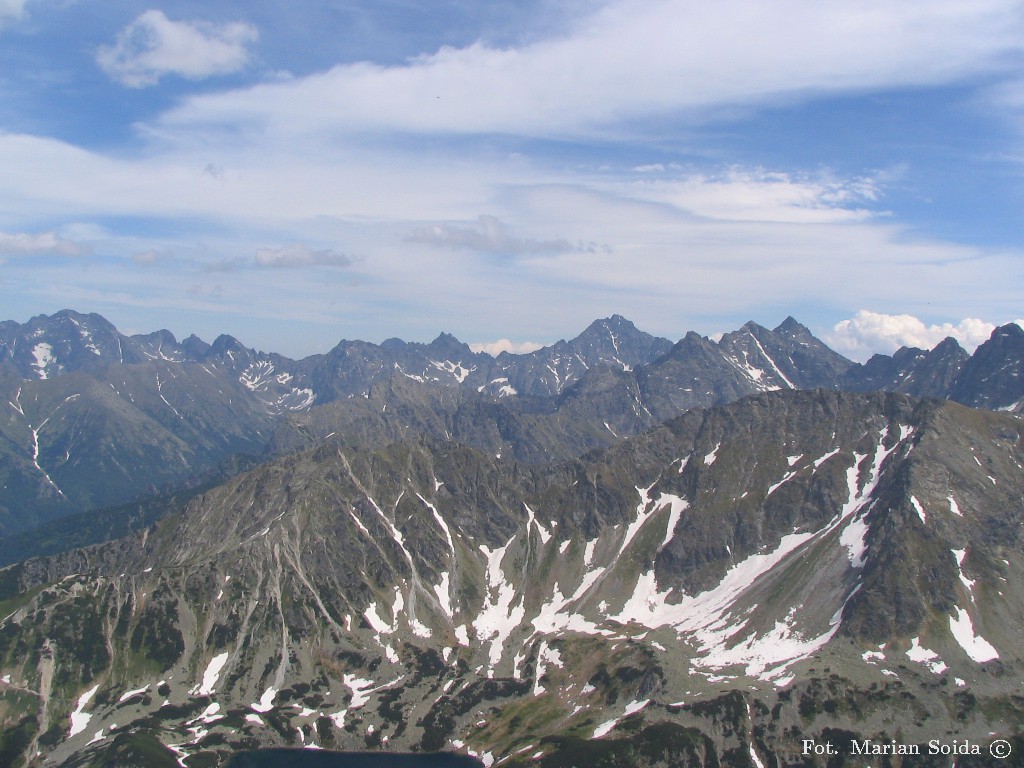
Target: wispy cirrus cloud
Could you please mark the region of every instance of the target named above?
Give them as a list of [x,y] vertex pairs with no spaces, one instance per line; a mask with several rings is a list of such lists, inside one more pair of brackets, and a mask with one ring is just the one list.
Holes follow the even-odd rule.
[[96,62],[111,77],[125,86],[139,88],[155,85],[164,75],[173,74],[193,80],[237,72],[249,62],[248,46],[258,40],[258,32],[255,26],[244,22],[217,24],[200,21],[171,21],[159,10],[147,10],[119,33],[115,44],[98,48]]
[[262,248],[257,250],[254,260],[254,264],[259,267],[282,268],[297,268],[318,266],[341,267],[350,267],[353,263],[353,259],[346,255],[330,249],[314,250],[308,246],[300,244],[292,244],[279,248]]
[[883,174],[873,177],[841,178],[823,171],[815,175],[734,166],[717,173],[666,174],[661,167],[634,169],[645,175],[632,185],[632,194],[645,199],[666,203],[700,216],[721,220],[808,223],[832,223],[865,220],[875,215],[869,206],[879,201],[884,191]]
[[639,120],[673,116],[698,123],[708,119],[710,111],[830,93],[947,83],[1002,66],[1006,56],[1021,52],[1024,26],[1017,0],[981,0],[968,4],[951,0],[868,0],[856,4],[789,0],[765,5],[761,0],[617,0],[580,19],[564,34],[518,47],[496,48],[481,42],[458,48],[446,47],[395,66],[348,62],[306,77],[189,99],[161,119],[163,127],[254,128],[279,136],[394,130],[414,133],[511,134],[534,136],[608,135]]
[[304,244],[293,243],[282,247],[274,248],[258,248],[252,257],[239,256],[217,260],[204,265],[204,270],[211,272],[230,272],[246,269],[303,269],[317,267],[348,268],[355,263],[355,259],[347,255],[331,249],[316,250]]
[[[399,21],[381,12],[358,55],[337,43],[339,29],[296,26],[304,7],[231,2],[217,9],[218,19],[255,19],[261,29],[259,68],[252,65],[256,25],[200,22],[146,10],[96,57],[112,78],[101,89],[125,107],[91,120],[118,122],[104,139],[11,124],[0,132],[0,226],[12,232],[54,227],[66,239],[91,244],[97,256],[76,276],[57,259],[9,259],[19,292],[60,289],[73,298],[72,279],[112,298],[108,284],[147,295],[138,306],[177,302],[184,287],[217,283],[211,272],[233,272],[210,312],[260,312],[328,317],[320,342],[330,344],[341,320],[353,335],[431,338],[441,326],[467,339],[541,339],[582,328],[595,317],[621,311],[646,329],[669,335],[692,328],[704,331],[793,314],[822,332],[863,306],[960,323],[959,318],[1015,316],[1024,269],[1020,248],[919,226],[900,205],[912,196],[919,216],[936,188],[905,149],[930,140],[940,149],[948,184],[959,184],[964,160],[946,152],[948,127],[931,112],[898,121],[883,107],[921,97],[924,104],[986,92],[1018,112],[1024,0],[867,0],[853,4],[829,0],[618,0],[564,4],[563,24],[510,28],[501,37],[430,30],[400,48]],[[853,151],[840,139],[823,148],[811,132],[848,114],[865,126],[886,126]],[[172,77],[193,80],[241,71],[226,90],[175,81],[173,107],[161,112],[165,92],[128,98],[117,83],[138,89]],[[903,163],[919,176],[893,184],[874,170]],[[108,234],[78,235],[69,220],[109,222]],[[318,50],[315,65],[279,57],[304,45]],[[450,14],[472,21],[482,4],[449,3]],[[9,20],[25,15],[25,1],[0,0]],[[862,337],[890,350],[893,336],[865,329]],[[353,0],[344,12],[365,12],[371,0]],[[34,25],[44,5],[28,3]]]
[[576,248],[566,239],[543,240],[518,237],[499,218],[488,215],[481,215],[474,226],[467,226],[448,223],[440,223],[418,228],[408,235],[407,241],[451,248],[472,250],[487,253],[500,253],[513,255],[568,252]]

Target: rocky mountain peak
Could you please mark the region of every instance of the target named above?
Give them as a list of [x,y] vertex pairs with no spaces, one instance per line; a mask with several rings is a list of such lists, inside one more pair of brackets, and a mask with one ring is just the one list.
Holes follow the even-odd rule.
[[785,320],[774,329],[774,333],[792,338],[798,340],[807,340],[808,337],[813,338],[812,331],[791,316],[787,316]]
[[454,362],[458,362],[460,358],[473,356],[475,354],[470,350],[469,346],[450,333],[442,332],[431,342],[424,348],[429,354],[438,356],[442,360],[450,360]]
[[[691,331],[676,344],[643,332],[620,314],[592,322],[579,336],[526,354],[478,355],[449,333],[427,344],[389,340],[381,344],[343,340],[329,353],[297,361],[248,349],[232,336],[219,336],[211,346],[194,337],[178,345],[169,331],[126,337],[101,317],[68,311],[22,323],[0,323],[0,384],[9,407],[0,428],[6,494],[0,498],[0,531],[25,528],[51,516],[83,512],[95,506],[123,502],[181,480],[219,471],[220,462],[236,451],[292,450],[342,433],[362,445],[384,434],[396,439],[417,429],[531,463],[566,458],[619,441],[692,408],[713,406],[772,389],[838,388],[856,391],[890,390],[920,396],[956,399],[987,408],[1022,409],[1020,329],[1014,325],[1001,329],[971,358],[951,339],[931,351],[905,350],[856,366],[824,345],[789,317],[773,331],[752,321],[714,342]],[[147,456],[140,472],[125,471],[127,456]],[[336,413],[313,407],[338,402]],[[295,417],[314,409],[308,422]],[[97,469],[85,470],[87,455]]]
[[243,345],[237,338],[227,334],[221,334],[215,338],[208,351],[209,357],[230,357],[234,355],[240,355],[249,356],[250,350]]
[[999,338],[1014,339],[1018,341],[1024,341],[1024,329],[1018,323],[1010,323],[995,328],[990,338],[994,339]]
[[614,314],[608,317],[596,320],[589,325],[579,336],[584,336],[591,333],[598,334],[610,332],[636,334],[640,332],[632,322],[620,314]]
[[42,314],[34,317],[24,324],[7,324],[0,338],[0,359],[8,369],[13,369],[22,378],[43,380],[79,370],[97,371],[110,364],[133,359],[133,350],[130,343],[106,319],[96,314],[83,314],[66,309],[49,316]]
[[965,362],[969,355],[954,337],[946,337],[933,348],[932,354],[941,357],[951,357],[960,359]]
[[621,315],[614,314],[610,317],[594,321],[581,334],[567,344],[567,351],[579,355],[587,365],[606,364],[627,370],[636,365],[648,362],[671,348],[671,344],[668,340],[655,337],[636,328],[633,323]]
[[182,341],[180,345],[183,350],[191,359],[196,360],[202,359],[211,350],[211,345],[196,335],[192,334]]
[[163,329],[148,334],[131,336],[131,340],[136,351],[148,358],[180,362],[187,358],[186,354],[170,331]]
[[951,390],[950,398],[974,407],[1020,410],[1024,405],[1024,330],[1014,322],[994,329],[991,335],[964,364]]

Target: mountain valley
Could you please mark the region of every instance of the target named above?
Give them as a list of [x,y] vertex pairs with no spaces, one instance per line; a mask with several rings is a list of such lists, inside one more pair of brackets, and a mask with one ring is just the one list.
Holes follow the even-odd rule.
[[[716,342],[691,333],[675,344],[642,333],[618,316],[595,322],[577,338],[525,355],[483,355],[444,334],[430,344],[343,342],[326,355],[296,361],[247,349],[232,339],[175,341],[168,333],[124,338],[100,317],[68,313],[0,327],[0,381],[8,405],[2,458],[6,538],[105,519],[92,547],[41,549],[0,571],[0,753],[10,765],[219,765],[244,748],[280,747],[465,753],[490,766],[949,766],[950,754],[928,754],[929,741],[980,747],[953,760],[957,766],[1012,764],[1022,747],[1024,435],[1024,330],[1004,325],[971,356],[952,341],[854,365],[790,318],[772,331],[752,323]],[[923,753],[867,762],[851,753],[850,743],[925,745]],[[995,761],[988,750],[997,737],[1016,749],[1011,760]],[[839,754],[816,753],[807,743],[842,745]]]

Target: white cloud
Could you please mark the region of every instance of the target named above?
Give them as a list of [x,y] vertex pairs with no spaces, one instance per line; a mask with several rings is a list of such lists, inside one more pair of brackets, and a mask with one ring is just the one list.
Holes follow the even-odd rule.
[[3,29],[7,24],[16,22],[24,16],[24,11],[27,0],[0,0],[0,29]]
[[[325,327],[373,337],[386,313],[386,334],[428,339],[445,327],[463,338],[548,338],[553,329],[578,330],[597,317],[622,312],[646,329],[665,335],[730,327],[734,316],[766,322],[789,314],[822,328],[866,305],[928,316],[938,305],[949,318],[1016,316],[1024,264],[1019,252],[929,240],[876,212],[888,180],[737,166],[696,172],[674,165],[662,147],[685,145],[688,129],[719,116],[718,109],[920,83],[956,82],[967,74],[996,67],[998,56],[1021,45],[1019,2],[946,0],[856,3],[743,0],[616,0],[559,38],[498,51],[483,44],[433,53],[398,66],[345,64],[315,75],[192,98],[143,127],[144,150],[103,154],[53,139],[0,133],[0,208],[8,231],[69,218],[128,221],[103,238],[77,237],[103,255],[79,281],[101,295],[109,283],[179,301],[183,285],[204,284],[203,269],[235,270],[215,311],[244,313],[262,301],[270,314],[328,317]],[[255,31],[172,21],[151,10],[134,22],[142,32],[106,50],[114,77],[141,87],[170,72],[194,78],[244,65]],[[550,144],[498,140],[406,139],[414,132],[597,136],[576,155],[556,155]],[[23,283],[27,290],[74,293],[48,263]],[[649,144],[630,130],[652,130],[669,114],[674,140]],[[267,243],[327,243],[338,251],[316,251],[306,245],[266,248]],[[606,146],[609,168],[580,167]],[[351,264],[349,269],[299,269],[310,266]],[[488,258],[497,251],[516,255],[515,259]],[[286,281],[275,267],[293,267]]]
[[97,64],[109,75],[127,87],[140,88],[156,84],[163,75],[174,74],[194,80],[235,72],[243,68],[248,61],[247,46],[258,39],[258,30],[252,25],[241,21],[219,25],[200,21],[171,21],[160,10],[147,10],[119,33],[116,44],[99,48],[96,55]]
[[18,233],[12,234],[0,232],[0,253],[8,255],[53,254],[65,256],[78,256],[87,253],[88,249],[79,244],[61,237],[52,232],[47,232],[30,234],[26,233]]
[[496,217],[482,214],[478,219],[476,226],[468,227],[445,223],[418,228],[407,237],[409,241],[454,248],[463,248],[487,253],[520,254],[565,252],[573,249],[573,245],[564,239],[550,240],[540,240],[517,237],[511,234],[507,226]]
[[[322,313],[373,339],[379,332],[380,306],[388,306],[385,335],[430,339],[443,327],[466,339],[548,339],[552,328],[577,330],[597,317],[621,312],[646,330],[670,336],[686,330],[709,331],[735,327],[731,319],[767,321],[790,314],[817,328],[829,327],[859,307],[892,308],[926,318],[940,305],[946,317],[1017,317],[1024,264],[1021,253],[924,239],[889,218],[846,216],[843,205],[858,210],[866,196],[834,199],[833,189],[857,188],[859,180],[819,180],[753,169],[689,176],[677,169],[653,179],[624,168],[620,172],[546,168],[530,160],[396,151],[392,148],[329,152],[317,142],[292,153],[258,144],[216,153],[164,150],[128,163],[51,140],[0,134],[0,167],[6,169],[0,204],[8,219],[135,217],[182,223],[181,235],[154,240],[138,234],[85,239],[104,255],[121,256],[116,270],[146,250],[179,254],[179,260],[160,264],[200,280],[204,269],[236,272],[226,289],[243,308],[263,294],[281,297],[280,274],[271,264],[299,267],[332,260],[312,255],[329,243],[337,256],[361,254],[348,269],[291,269],[289,297],[276,302],[276,311]],[[515,259],[499,260],[471,245],[495,245],[501,235],[512,243],[597,242],[609,247],[546,251],[521,247]],[[427,222],[449,222],[438,234],[470,239],[460,247],[438,247],[445,238],[420,243],[407,238]],[[162,291],[168,269],[142,271],[137,267],[130,288]],[[471,217],[483,207],[500,224],[515,221],[515,229],[485,226]],[[221,179],[203,172],[211,159],[225,167]],[[97,281],[106,275],[95,262],[90,273]],[[730,192],[744,204],[728,207]],[[267,243],[314,244],[268,248]],[[255,268],[258,250],[265,268]]]
[[164,125],[214,129],[255,127],[281,137],[384,129],[410,132],[497,133],[552,136],[601,134],[642,118],[686,115],[698,121],[707,118],[708,110],[751,105],[818,94],[947,83],[1000,66],[1005,57],[1021,51],[1024,32],[1019,0],[900,0],[864,0],[855,4],[832,0],[614,0],[562,36],[515,48],[498,49],[479,42],[463,48],[445,48],[394,67],[365,62],[338,65],[328,71],[282,83],[268,83],[231,93],[196,96],[163,118]]
[[842,179],[824,173],[814,177],[804,174],[798,175],[759,168],[745,168],[736,166],[717,174],[692,173],[667,179],[644,179],[636,181],[631,191],[636,197],[670,204],[699,216],[722,220],[809,223],[845,222],[867,219],[872,215],[863,205],[877,201],[881,195],[883,185],[875,178]]
[[893,315],[860,310],[853,318],[841,321],[835,325],[831,334],[825,340],[838,351],[851,357],[863,360],[872,353],[881,352],[890,354],[902,346],[930,349],[947,337],[953,337],[969,352],[973,352],[977,346],[987,340],[996,326],[990,322],[974,318],[966,318],[955,324],[950,322],[927,325],[917,317],[907,314]]
[[213,261],[207,261],[202,264],[203,270],[209,272],[235,272],[239,270],[256,268],[281,269],[299,269],[311,267],[350,267],[355,263],[355,259],[331,249],[315,250],[306,245],[296,243],[277,248],[257,248],[253,257],[237,256],[223,257]]
[[313,250],[307,246],[299,244],[293,244],[275,249],[263,248],[257,250],[254,261],[255,265],[261,267],[284,268],[295,268],[313,266],[326,266],[347,267],[352,265],[353,261],[350,257],[330,249],[322,250]]
[[473,352],[484,352],[493,356],[496,356],[503,352],[507,352],[513,354],[526,354],[540,349],[546,345],[530,341],[514,342],[508,339],[501,339],[491,342],[475,342],[468,345]]

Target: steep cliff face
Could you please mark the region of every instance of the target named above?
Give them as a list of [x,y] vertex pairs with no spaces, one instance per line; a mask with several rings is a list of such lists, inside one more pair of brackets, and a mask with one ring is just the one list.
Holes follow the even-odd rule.
[[450,442],[415,438],[370,451],[336,441],[263,465],[195,499],[185,512],[132,539],[3,570],[4,621],[0,630],[0,710],[8,745],[44,764],[83,765],[130,740],[194,761],[221,759],[238,747],[281,745],[466,751],[503,764],[567,765],[584,757],[659,766],[668,754],[685,765],[802,764],[801,741],[838,728],[867,737],[926,740],[939,729],[976,740],[1011,732],[1023,722],[1015,682],[1021,670],[1024,456],[1019,417],[901,396],[780,391],[684,415],[650,431],[576,460],[544,465],[517,462]]
[[989,340],[982,344],[964,365],[951,389],[951,399],[979,408],[1019,411],[1024,407],[1024,329],[1019,325],[1012,323],[995,329]]
[[914,348],[903,347],[891,356],[876,354],[863,365],[857,364],[848,368],[840,378],[840,387],[848,391],[893,391],[925,397],[947,398],[961,370],[970,357],[953,338],[947,338],[930,351]]

